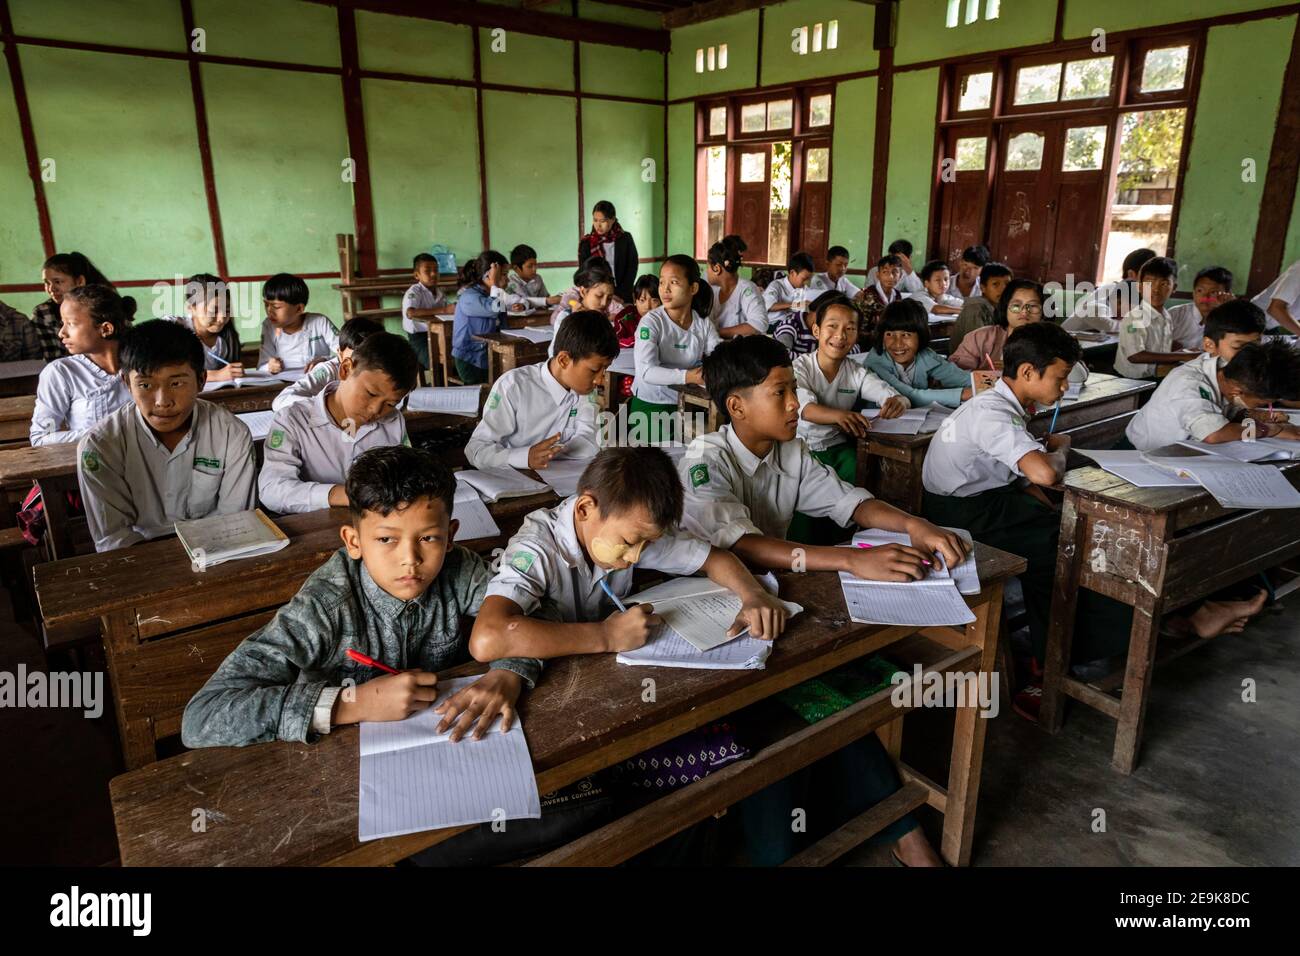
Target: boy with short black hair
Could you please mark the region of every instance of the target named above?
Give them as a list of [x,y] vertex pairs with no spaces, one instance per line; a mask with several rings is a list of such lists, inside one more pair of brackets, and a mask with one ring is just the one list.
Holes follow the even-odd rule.
[[484,406],[483,414],[464,450],[471,467],[483,469],[510,466],[521,469],[545,469],[557,455],[572,459],[592,458],[599,450],[596,420],[598,405],[596,386],[621,349],[614,329],[604,313],[588,310],[569,314],[562,322],[554,340],[555,355],[547,361],[506,371],[494,384]]
[[[463,623],[478,613],[491,574],[481,557],[453,543],[458,524],[452,517],[455,479],[429,452],[400,446],[369,450],[357,458],[346,477],[350,520],[339,529],[344,546],[309,577],[292,600],[271,621],[238,645],[184,709],[181,740],[187,747],[238,746],[275,740],[310,741],[338,726],[366,721],[400,720],[429,707],[438,698],[436,671],[468,660]],[[437,730],[458,741],[478,718],[472,737],[481,739],[499,714],[503,733],[511,726],[522,686],[532,687],[541,670],[536,660],[496,660],[486,675],[433,709],[445,715]],[[400,672],[385,675],[348,657],[351,649]]]
[[946,262],[939,260],[932,260],[923,266],[920,275],[924,291],[907,296],[911,300],[916,301],[922,305],[932,320],[934,317],[957,316],[960,312],[963,300],[960,296],[951,294],[950,275]]
[[1117,335],[1121,319],[1138,304],[1138,280],[1140,271],[1147,262],[1159,255],[1154,250],[1147,248],[1139,248],[1129,253],[1123,260],[1120,279],[1103,284],[1077,299],[1069,316],[1061,325],[1068,331],[1092,331]]
[[542,276],[538,275],[537,251],[528,244],[519,244],[511,250],[510,257],[511,270],[508,279],[507,292],[517,296],[528,298],[531,306],[538,308],[549,305],[553,306],[559,304],[561,296],[549,294]]
[[1205,324],[1210,313],[1220,305],[1233,299],[1232,291],[1233,275],[1226,267],[1212,266],[1198,271],[1193,284],[1192,300],[1169,309],[1171,328],[1175,347],[1192,350],[1198,349],[1205,334]]
[[746,627],[754,638],[773,639],[783,631],[787,613],[783,604],[760,585],[734,555],[677,529],[682,517],[683,491],[671,459],[662,449],[644,446],[603,449],[579,478],[579,491],[557,507],[533,512],[509,542],[475,625],[469,648],[479,660],[517,654],[544,659],[571,654],[629,650],[642,646],[660,622],[649,604],[618,610],[618,603],[633,591],[633,569],[639,566],[675,575],[692,575],[699,571],[740,598],[743,605],[728,634],[737,635]]
[[857,299],[862,295],[863,289],[855,285],[846,275],[850,259],[849,251],[843,245],[834,245],[828,248],[826,255],[826,271],[815,275],[813,279],[813,286],[823,292],[832,290],[845,295],[852,299]]
[[1177,364],[1194,358],[1194,353],[1175,352],[1171,320],[1165,304],[1177,287],[1177,263],[1168,257],[1155,257],[1144,264],[1139,273],[1138,288],[1140,303],[1124,316],[1120,324],[1118,347],[1114,365],[1117,373],[1131,379],[1156,378],[1158,364]]
[[815,265],[811,256],[805,252],[797,252],[789,257],[786,275],[773,278],[764,291],[764,302],[769,314],[769,330],[773,330],[778,321],[803,320],[808,304],[819,293],[813,283]]
[[403,329],[423,368],[429,370],[428,337],[428,319],[437,316],[451,314],[454,310],[439,287],[438,259],[429,253],[419,253],[413,259],[413,276],[415,281],[404,294],[401,308]]
[[[923,291],[923,286],[919,277],[913,267],[912,258],[914,250],[911,242],[904,239],[899,239],[890,243],[886,254],[898,256],[902,264],[902,276],[897,285],[900,294],[906,296]],[[865,280],[868,287],[877,280],[877,268],[873,267],[868,273]]]
[[332,358],[319,364],[308,373],[278,393],[272,401],[272,409],[277,411],[299,401],[309,400],[319,393],[331,382],[338,381],[341,361],[350,356],[357,346],[371,336],[385,331],[383,324],[373,319],[354,317],[343,324],[339,331],[337,354]]
[[980,293],[966,298],[956,319],[949,332],[949,355],[955,353],[964,337],[976,329],[994,324],[996,308],[1005,289],[1013,277],[1012,270],[1001,262],[989,262],[981,269],[979,279]]
[[1300,440],[1300,431],[1290,424],[1285,413],[1260,409],[1272,403],[1300,398],[1300,354],[1283,341],[1259,345],[1267,319],[1263,311],[1248,300],[1238,298],[1213,309],[1205,323],[1204,355],[1171,371],[1127,425],[1126,436],[1135,449],[1146,451],[1183,441],[1201,441],[1214,444],[1261,436]]
[[981,244],[976,244],[964,249],[956,272],[951,275],[947,293],[954,298],[961,300],[981,294],[981,286],[980,275],[983,268],[991,259],[991,255],[987,247]]
[[120,351],[121,368],[132,402],[111,413],[80,440],[76,469],[95,550],[102,552],[173,533],[175,522],[244,511],[254,508],[256,466],[252,439],[247,426],[224,408],[197,398],[205,379],[203,346],[193,332],[173,322],[150,321],[128,331]]
[[403,415],[397,407],[418,382],[419,363],[407,340],[395,334],[384,332],[367,337],[340,365],[340,381],[330,383],[310,401],[296,403],[275,412],[264,448],[264,463],[257,482],[261,500],[268,508],[281,513],[300,513],[348,504],[344,482],[353,461],[370,448],[409,444]]
[[875,276],[859,294],[859,308],[861,312],[860,333],[869,342],[885,310],[889,305],[903,297],[897,288],[903,274],[903,259],[895,254],[889,254],[878,260],[875,270]]
[[271,276],[264,284],[262,294],[268,318],[263,322],[261,345],[259,353],[259,368],[276,375],[287,369],[303,368],[310,370],[317,363],[327,360],[338,347],[338,334],[332,322],[325,315],[304,311],[309,299],[309,290],[305,281],[291,274],[282,273]]

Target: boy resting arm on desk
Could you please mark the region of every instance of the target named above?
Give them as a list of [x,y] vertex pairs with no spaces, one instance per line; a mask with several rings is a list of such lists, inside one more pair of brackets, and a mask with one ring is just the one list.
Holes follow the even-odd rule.
[[[339,529],[344,546],[306,580],[298,594],[269,623],[238,645],[186,707],[181,726],[185,746],[237,746],[274,740],[307,741],[340,725],[368,721],[402,720],[438,701],[437,670],[468,660],[461,623],[479,610],[490,575],[481,557],[452,543],[458,523],[451,519],[455,482],[448,470],[429,453],[403,446],[374,449],[357,458],[346,480],[351,520]],[[503,733],[513,724],[517,699],[524,684],[532,687],[541,669],[537,660],[496,660],[486,675],[434,708],[445,716],[437,729],[459,741],[477,718],[473,738],[481,739],[499,714]],[[349,657],[351,650],[398,672],[387,673]]]
[[[760,585],[734,555],[675,529],[682,516],[682,489],[668,454],[653,447],[604,448],[586,469],[579,482],[579,492],[555,508],[533,512],[507,546],[499,571],[490,585],[469,646],[477,659],[519,654],[541,658],[634,649],[643,645],[660,621],[645,603],[620,611],[617,604],[633,591],[633,568],[638,566],[677,575],[690,575],[702,569],[710,579],[740,597],[743,606],[728,633],[736,636],[747,626],[754,637],[772,639],[782,633],[787,615],[783,604]],[[545,620],[528,616],[540,611]]]

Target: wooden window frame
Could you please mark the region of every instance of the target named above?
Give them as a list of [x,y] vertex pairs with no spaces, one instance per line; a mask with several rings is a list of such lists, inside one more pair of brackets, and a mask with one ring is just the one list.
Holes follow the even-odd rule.
[[[1142,38],[1130,42],[1127,78],[1124,106],[1141,105],[1147,108],[1158,108],[1159,104],[1170,103],[1181,104],[1190,98],[1193,81],[1199,66],[1198,61],[1202,54],[1199,34],[1184,33]],[[1140,92],[1141,75],[1143,71],[1147,54],[1152,50],[1180,46],[1188,46],[1188,58],[1183,85],[1179,90]]]

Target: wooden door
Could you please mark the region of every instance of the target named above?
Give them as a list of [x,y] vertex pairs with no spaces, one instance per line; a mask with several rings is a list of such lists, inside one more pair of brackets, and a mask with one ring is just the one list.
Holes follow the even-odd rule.
[[736,154],[730,204],[730,221],[727,232],[739,235],[747,245],[746,259],[756,262],[766,261],[768,249],[771,189],[770,184],[771,144],[752,144],[731,147]]
[[1055,201],[1055,184],[1051,171],[1059,154],[1059,128],[1054,122],[1022,121],[1003,125],[999,135],[998,165],[995,181],[993,211],[987,244],[994,258],[1006,264],[1017,277],[1028,277],[1043,281],[1046,264],[1045,256],[1052,218],[1049,212],[1049,202]]
[[940,174],[941,178],[938,196],[939,224],[935,257],[946,260],[955,268],[963,249],[985,241],[988,200],[989,165],[996,162],[994,142],[987,129],[950,129],[947,133]]
[[798,166],[799,180],[796,207],[793,211],[797,217],[797,242],[793,249],[810,253],[816,262],[824,266],[825,256],[829,243],[830,162],[831,144],[830,139],[804,140]]
[[1094,281],[1101,252],[1103,207],[1107,190],[1106,174],[1110,127],[1104,116],[1061,121],[1056,139],[1057,151],[1053,158],[1047,202],[1047,220],[1040,281],[1054,280],[1064,283],[1071,274],[1075,282]]

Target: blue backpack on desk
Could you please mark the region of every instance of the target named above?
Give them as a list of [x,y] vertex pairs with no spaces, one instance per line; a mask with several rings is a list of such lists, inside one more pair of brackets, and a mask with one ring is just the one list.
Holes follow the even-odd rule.
[[455,254],[442,244],[435,244],[429,249],[429,254],[433,255],[437,261],[439,273],[443,275],[456,274],[457,270],[457,263]]

